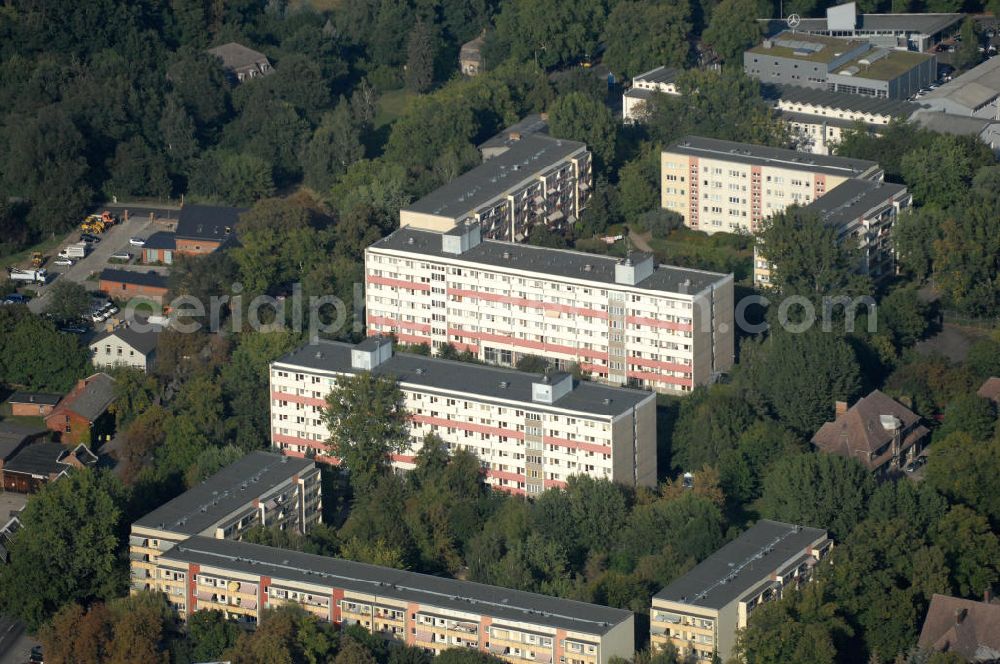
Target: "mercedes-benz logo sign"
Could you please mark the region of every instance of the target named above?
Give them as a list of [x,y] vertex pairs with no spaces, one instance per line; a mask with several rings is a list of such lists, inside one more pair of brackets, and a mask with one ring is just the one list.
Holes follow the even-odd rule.
[[794,28],[798,26],[801,22],[801,17],[797,14],[793,13],[788,16],[786,20],[787,24],[790,28]]

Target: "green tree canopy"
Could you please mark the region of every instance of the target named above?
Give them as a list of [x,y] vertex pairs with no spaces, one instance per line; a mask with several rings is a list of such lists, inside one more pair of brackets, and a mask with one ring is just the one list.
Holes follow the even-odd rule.
[[549,111],[550,133],[555,137],[584,142],[593,153],[600,163],[606,165],[614,160],[617,125],[606,105],[579,92],[571,92],[556,99]]

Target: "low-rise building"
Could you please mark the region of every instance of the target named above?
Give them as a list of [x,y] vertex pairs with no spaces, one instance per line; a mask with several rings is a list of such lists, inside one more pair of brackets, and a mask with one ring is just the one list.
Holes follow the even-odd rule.
[[460,71],[463,75],[472,77],[476,76],[482,71],[484,62],[482,54],[482,50],[485,42],[485,35],[480,35],[462,45],[460,49],[459,58]]
[[11,408],[11,415],[15,417],[43,417],[51,412],[61,398],[61,395],[33,392],[18,391],[12,394],[7,400]]
[[89,344],[92,355],[92,363],[97,367],[129,366],[144,371],[150,371],[155,361],[157,345],[162,328],[149,324],[134,325],[124,324],[96,336]]
[[760,604],[778,599],[810,578],[815,565],[832,551],[833,543],[824,530],[762,519],[737,538],[727,544],[653,596],[650,617],[651,649],[658,650],[671,643],[682,655],[710,663],[715,655],[727,662],[733,654],[738,630],[745,628],[752,612]]
[[144,273],[130,270],[108,269],[101,270],[99,277],[99,289],[111,298],[121,300],[129,300],[133,298],[140,298],[162,305],[168,291],[168,284],[167,277],[154,271]]
[[661,158],[661,206],[681,215],[687,227],[711,234],[717,232],[756,232],[760,221],[795,204],[805,206],[820,198],[852,178],[881,181],[884,171],[874,162],[843,157],[802,153],[792,150],[692,136],[687,136],[662,151]]
[[[825,18],[798,18],[793,27],[796,34],[816,35],[839,38],[845,40],[861,40],[878,47],[916,51],[929,51],[958,30],[964,15],[960,13],[886,13],[858,14],[856,2],[849,2],[827,8]],[[760,19],[766,35],[771,36],[781,33],[790,27],[789,21],[783,18],[773,19]]]
[[237,43],[231,42],[206,50],[209,54],[218,58],[221,62],[222,67],[233,82],[238,84],[251,79],[272,74],[273,70],[268,59],[264,54]]
[[79,381],[75,387],[69,392],[45,418],[46,427],[50,430],[58,433],[60,441],[66,445],[76,445],[80,443],[93,446],[105,435],[113,432],[114,418],[107,410],[115,400],[115,381],[111,376],[99,372]]
[[235,240],[235,231],[241,214],[246,212],[246,208],[241,208],[201,205],[184,205],[179,213],[177,226],[174,232],[175,253],[185,255],[202,255],[211,253]]
[[623,93],[622,105],[623,121],[627,123],[641,122],[645,115],[645,105],[652,96],[657,93],[679,95],[680,93],[677,87],[678,69],[660,66],[642,74],[633,77],[631,87]]
[[568,371],[576,366],[599,382],[682,394],[713,381],[732,366],[734,350],[733,275],[656,264],[652,254],[635,252],[624,258],[481,239],[478,226],[470,225],[439,233],[403,227],[367,248],[365,258],[367,335],[392,334],[405,343],[425,343],[436,349],[448,343],[490,364],[513,366],[525,355],[540,355],[552,360],[558,370]]
[[506,150],[400,210],[400,226],[444,232],[466,222],[479,222],[485,237],[519,242],[526,239],[532,228],[538,224],[559,232],[575,222],[589,199],[592,177],[591,154],[584,143],[554,138],[538,133],[510,137],[510,145]]
[[1000,118],[990,119],[974,116],[964,116],[936,111],[921,110],[914,114],[912,119],[919,127],[940,133],[961,136],[971,136],[977,138],[996,154],[1000,154]]
[[[869,276],[875,281],[881,281],[895,274],[895,254],[891,239],[892,229],[900,212],[910,207],[912,199],[905,186],[863,179],[850,179],[801,209],[802,217],[836,228],[839,242],[850,242],[861,250],[862,256],[856,272]],[[754,262],[754,282],[760,286],[767,286],[770,282],[772,266],[764,254],[764,249],[759,242],[755,245]]]
[[1000,604],[992,603],[989,591],[986,591],[983,602],[937,594],[933,594],[918,640],[918,647],[925,650],[952,653],[965,661],[985,663],[1000,661]]
[[931,109],[951,114],[994,120],[1000,119],[1000,58],[993,57],[987,60],[922,97],[919,102]]
[[221,610],[227,617],[254,625],[264,610],[295,603],[319,619],[341,626],[357,625],[381,637],[438,654],[449,648],[469,649],[496,656],[516,664],[608,664],[614,658],[630,658],[634,653],[634,615],[628,611],[547,596],[236,541],[192,537],[158,556],[150,586],[161,591],[183,619],[200,610]]
[[147,264],[155,264],[172,265],[174,255],[177,249],[175,236],[173,232],[162,231],[158,231],[146,238],[145,243],[141,248],[140,252],[141,262]]
[[512,493],[534,495],[553,487],[563,487],[571,475],[586,475],[630,485],[651,487],[656,485],[656,413],[655,394],[576,380],[568,373],[536,374],[393,351],[389,337],[371,337],[356,345],[326,341],[310,343],[270,364],[272,443],[286,454],[315,456],[320,461],[335,462],[326,448],[330,433],[322,419],[327,397],[339,378],[365,371],[394,377],[404,395],[406,409],[410,418],[410,449],[393,457],[394,466],[405,471],[414,468],[416,455],[426,434],[436,433],[451,450],[466,450],[479,457],[490,485]]
[[258,451],[249,454],[222,469],[204,481],[143,517],[132,524],[129,544],[131,565],[132,589],[136,591],[154,589],[158,558],[177,544],[193,536],[223,539],[238,539],[249,529],[255,526],[273,527],[305,534],[311,526],[322,521],[322,492],[320,472],[313,461]]
[[911,98],[938,78],[936,57],[928,54],[873,47],[868,41],[855,41],[795,32],[785,31],[744,52],[744,70],[748,75],[765,83],[792,85],[899,100]]
[[[6,421],[0,421],[0,469],[29,443],[47,434],[47,429]],[[0,514],[0,519],[5,515]]]
[[846,402],[836,402],[834,421],[825,423],[812,438],[812,443],[819,451],[858,460],[879,479],[884,479],[898,472],[920,454],[930,433],[928,428],[923,425],[919,416],[881,391],[875,390],[848,408]]
[[79,469],[96,465],[98,458],[82,443],[71,449],[59,443],[37,442],[23,447],[8,461],[4,463],[1,471],[3,478],[3,490],[18,493],[34,493],[45,485],[64,476],[73,469]]

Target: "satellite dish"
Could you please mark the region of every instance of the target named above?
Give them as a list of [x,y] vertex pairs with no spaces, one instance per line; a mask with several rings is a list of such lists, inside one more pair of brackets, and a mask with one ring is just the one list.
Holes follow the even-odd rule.
[[787,17],[786,22],[789,28],[796,28],[801,22],[801,17],[797,14],[793,13]]

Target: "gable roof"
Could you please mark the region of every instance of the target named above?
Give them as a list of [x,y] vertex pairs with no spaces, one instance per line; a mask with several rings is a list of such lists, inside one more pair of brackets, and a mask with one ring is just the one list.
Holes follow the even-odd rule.
[[240,216],[247,208],[198,205],[185,205],[180,212],[175,233],[176,238],[200,240],[224,241],[231,235],[237,224]]
[[90,466],[96,464],[97,458],[83,443],[70,450],[60,443],[41,442],[29,445],[23,449],[4,466],[4,472],[18,473],[47,478],[53,475],[57,475],[77,465],[74,460],[82,466]]
[[4,461],[14,455],[21,446],[30,438],[47,432],[47,429],[29,426],[14,422],[0,421],[0,462]]
[[206,52],[219,58],[222,62],[223,68],[235,70],[253,66],[263,61],[266,62],[267,58],[263,53],[256,51],[236,42],[230,42],[207,50]]
[[7,400],[8,403],[15,404],[27,404],[50,405],[56,405],[62,397],[61,395],[36,392],[28,392],[20,391],[12,394]]
[[851,408],[831,422],[826,422],[813,437],[812,443],[825,452],[857,459],[870,468],[878,467],[891,450],[875,457],[875,453],[892,441],[893,433],[883,425],[882,416],[889,416],[897,418],[905,435],[900,447],[906,448],[913,442],[927,434],[929,430],[919,423],[920,417],[878,389],[863,398],[858,400]]
[[989,377],[977,391],[977,395],[995,402],[1000,402],[1000,378],[996,377]]
[[125,270],[112,269],[108,268],[101,271],[99,278],[100,281],[106,281],[166,289],[169,285],[166,277],[154,271],[144,272]]
[[934,594],[918,640],[919,647],[940,651],[953,652],[972,662],[984,662],[1000,660],[1000,605]]
[[115,380],[106,374],[98,372],[81,381],[45,419],[51,418],[64,411],[68,410],[92,422],[102,415],[114,400],[114,392]]
[[90,344],[91,349],[110,337],[116,337],[133,349],[147,356],[156,348],[162,328],[158,326],[148,325],[151,329],[140,331],[130,325],[122,325],[111,331],[105,331],[93,339]]

